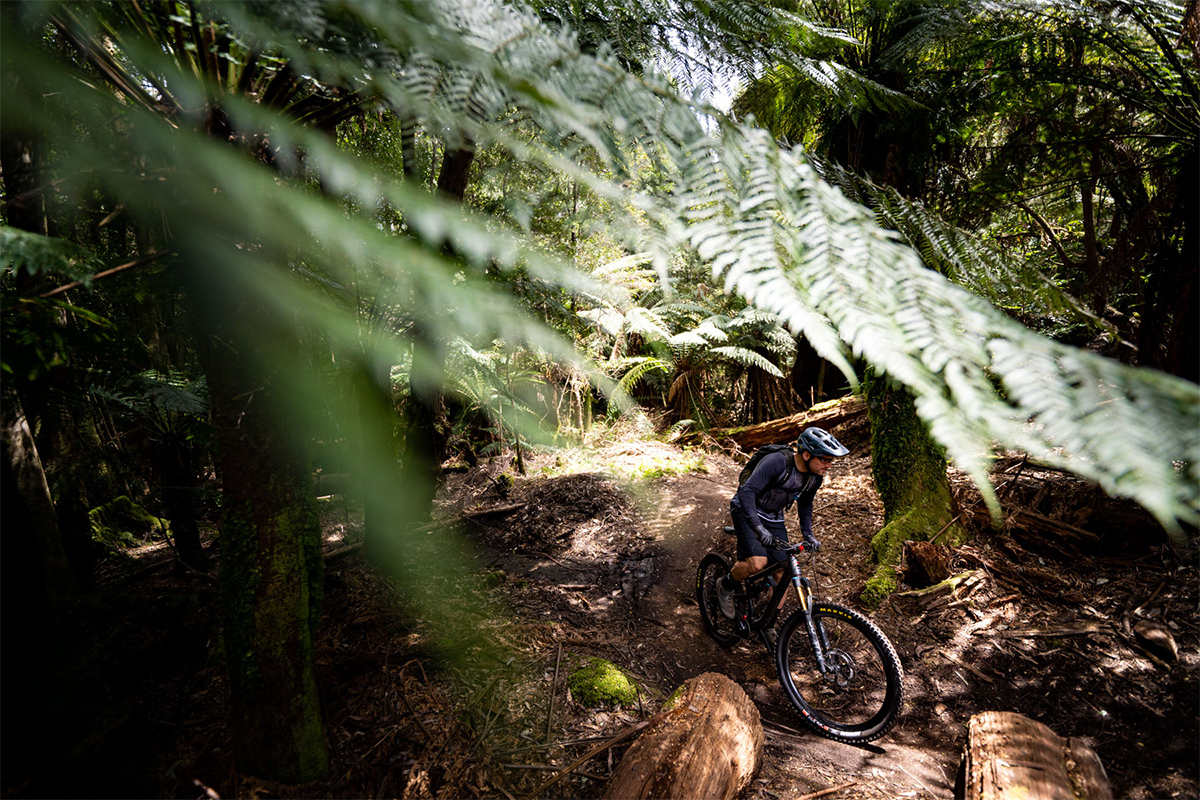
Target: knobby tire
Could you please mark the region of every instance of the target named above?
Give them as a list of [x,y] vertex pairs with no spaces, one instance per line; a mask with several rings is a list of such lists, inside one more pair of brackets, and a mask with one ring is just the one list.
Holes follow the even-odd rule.
[[788,617],[779,633],[775,656],[780,681],[787,697],[799,712],[805,725],[820,735],[843,743],[859,743],[872,741],[884,735],[897,721],[902,702],[902,669],[898,655],[889,640],[874,623],[857,611],[832,603],[817,602],[813,607],[814,624],[820,625],[830,639],[829,648],[842,670],[837,681],[820,675],[802,609],[797,609]]
[[737,634],[734,620],[726,618],[722,613],[717,602],[717,589],[716,582],[729,573],[730,563],[723,557],[714,553],[709,553],[701,561],[697,572],[696,597],[705,631],[722,647],[730,647],[742,638]]

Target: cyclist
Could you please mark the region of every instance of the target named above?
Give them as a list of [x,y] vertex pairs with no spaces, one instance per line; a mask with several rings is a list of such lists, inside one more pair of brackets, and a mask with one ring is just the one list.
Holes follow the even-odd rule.
[[799,435],[793,449],[766,454],[731,499],[731,514],[737,535],[737,560],[728,575],[718,581],[717,596],[722,614],[735,619],[740,630],[744,625],[735,603],[740,581],[767,566],[769,560],[781,563],[786,557],[773,547],[789,542],[783,514],[792,503],[796,502],[804,548],[816,551],[821,545],[812,533],[812,502],[827,470],[834,460],[848,454],[849,450],[824,429],[809,426]]

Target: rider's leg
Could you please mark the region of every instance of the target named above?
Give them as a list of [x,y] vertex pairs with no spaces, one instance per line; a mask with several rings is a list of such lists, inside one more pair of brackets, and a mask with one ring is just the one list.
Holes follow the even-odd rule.
[[733,565],[730,571],[731,576],[736,580],[740,581],[752,574],[766,567],[768,560],[766,556],[751,556],[743,560],[740,560]]

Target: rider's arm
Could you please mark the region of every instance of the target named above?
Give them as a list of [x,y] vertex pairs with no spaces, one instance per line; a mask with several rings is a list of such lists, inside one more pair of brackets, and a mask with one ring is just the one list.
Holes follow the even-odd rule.
[[806,544],[815,540],[812,531],[812,522],[813,500],[817,491],[823,481],[816,475],[809,478],[816,477],[815,485],[806,488],[797,499],[797,510],[802,538]]
[[806,498],[802,496],[797,503],[797,508],[801,532],[803,541],[807,541],[813,539],[812,528],[812,496]]
[[737,498],[751,525],[760,536],[766,530],[759,519],[758,496],[782,475],[787,466],[787,460],[791,457],[789,453],[781,452],[769,455],[762,459],[753,472],[737,492]]

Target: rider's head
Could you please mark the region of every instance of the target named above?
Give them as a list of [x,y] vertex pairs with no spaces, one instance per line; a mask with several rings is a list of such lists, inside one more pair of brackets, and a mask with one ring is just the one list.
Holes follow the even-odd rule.
[[842,457],[848,454],[849,450],[844,446],[833,436],[822,428],[816,427],[808,427],[801,434],[796,442],[796,448],[800,461],[807,470],[818,475],[824,475],[834,459]]

